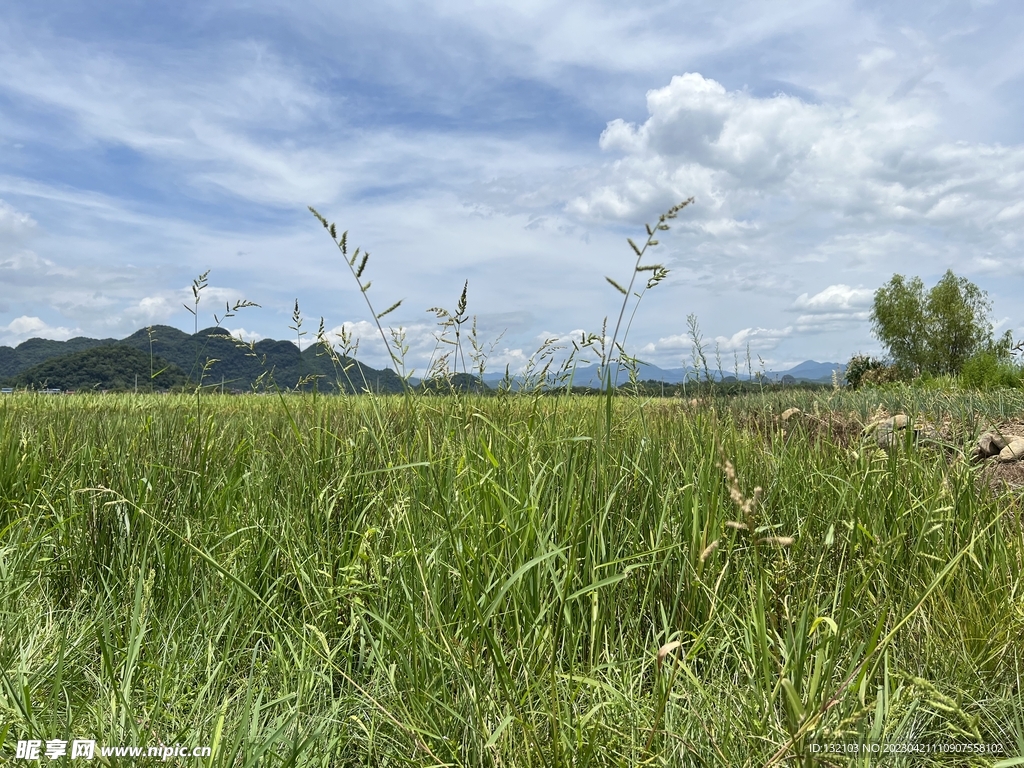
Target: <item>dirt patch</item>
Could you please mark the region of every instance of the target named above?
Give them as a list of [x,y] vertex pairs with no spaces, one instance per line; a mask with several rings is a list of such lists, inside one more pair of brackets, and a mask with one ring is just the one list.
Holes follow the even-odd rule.
[[1024,421],[1011,421],[1005,423],[992,426],[991,429],[1005,435],[1011,435],[1024,436]]
[[1002,464],[994,463],[985,468],[985,474],[989,481],[999,486],[1006,484],[1013,489],[1020,488],[1024,488],[1024,462],[1012,462],[1008,464]]
[[1024,490],[1024,461],[1001,463],[993,460],[989,460],[981,473],[981,478],[996,494],[1007,492],[1015,493]]

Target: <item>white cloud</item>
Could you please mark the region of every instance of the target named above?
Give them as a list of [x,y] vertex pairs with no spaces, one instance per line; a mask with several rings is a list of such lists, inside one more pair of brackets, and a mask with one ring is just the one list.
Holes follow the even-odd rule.
[[165,323],[173,316],[179,313],[184,300],[189,297],[187,291],[181,291],[177,294],[167,294],[147,296],[128,306],[124,310],[124,314],[134,322],[144,325],[152,325]]
[[[778,347],[781,342],[792,335],[793,328],[789,326],[781,329],[750,327],[737,331],[730,336],[716,336],[710,339],[704,337],[703,342],[705,355],[713,356],[716,346],[720,353],[746,352],[748,346],[752,353],[769,351]],[[649,343],[640,350],[645,354],[662,356],[681,353],[688,359],[693,348],[692,338],[686,334],[676,334],[657,339],[657,343]]]
[[861,69],[868,70],[873,69],[896,58],[896,53],[888,48],[882,47],[878,47],[868,53],[858,56],[858,61]]
[[957,227],[961,233],[1011,234],[1003,225],[1020,217],[1019,199],[1024,193],[1024,147],[946,142],[936,132],[937,117],[923,101],[880,102],[864,93],[845,104],[812,104],[792,96],[756,97],[744,91],[730,91],[716,81],[697,73],[688,73],[647,94],[648,119],[640,125],[613,119],[602,134],[601,147],[624,155],[610,165],[605,183],[589,194],[576,198],[568,209],[586,216],[631,218],[695,194],[699,202],[692,215],[700,219],[731,218],[741,233],[752,210],[791,205],[875,227],[881,222]]
[[0,198],[0,246],[23,238],[29,233],[35,230],[37,225],[36,221],[28,214],[18,210]]
[[773,350],[784,340],[792,335],[793,327],[787,327],[782,329],[764,328],[746,328],[736,332],[730,337],[719,336],[715,337],[715,342],[722,352],[745,351],[748,347],[753,352],[760,352]]
[[40,277],[47,277],[51,278],[60,275],[66,276],[70,274],[70,270],[62,269],[52,261],[41,257],[31,251],[18,251],[0,262],[0,274],[4,275],[5,280],[14,283],[22,282],[28,279]]
[[24,315],[16,318],[6,325],[0,327],[0,342],[6,345],[14,346],[30,338],[41,338],[57,340],[66,340],[78,334],[79,329],[71,329],[61,326],[52,326],[38,317]]
[[511,374],[521,373],[525,368],[529,359],[530,355],[520,348],[510,349],[506,347],[499,352],[497,351],[488,358],[487,363],[487,372],[502,372],[507,369]]
[[[407,325],[383,326],[388,347],[401,357],[399,343],[409,348],[404,358],[407,369],[414,369],[421,375],[439,349],[434,335],[436,326],[424,323]],[[392,362],[377,325],[370,321],[361,320],[345,322],[333,327],[326,332],[327,338],[340,350],[343,329],[358,346],[356,357],[361,361],[378,368],[391,367]],[[449,347],[445,345],[443,351],[449,351]]]
[[836,284],[827,287],[811,297],[806,293],[801,294],[793,304],[793,308],[816,314],[859,314],[872,304],[874,293],[871,289],[853,288],[844,284]]
[[[165,322],[191,329],[178,289],[196,273],[213,266],[212,281],[239,289],[203,299],[201,326],[230,298],[245,296],[265,305],[230,321],[252,334],[286,339],[293,298],[330,324],[367,316],[335,253],[303,209],[311,201],[372,251],[373,298],[383,306],[404,297],[404,308],[387,318],[410,329],[410,357],[421,370],[437,346],[426,306],[451,303],[469,276],[471,313],[479,308],[488,339],[507,329],[494,358],[520,364],[533,352],[541,328],[599,328],[602,315],[618,312],[601,278],[629,269],[624,237],[680,198],[697,196],[654,255],[673,271],[668,281],[645,298],[628,340],[659,364],[672,363],[690,344],[671,335],[695,311],[711,339],[778,343],[780,360],[847,354],[867,339],[866,307],[823,286],[878,286],[895,270],[932,280],[949,266],[992,291],[1000,315],[1022,290],[1020,253],[1024,167],[1017,86],[1024,63],[1006,32],[1017,18],[1005,5],[965,26],[960,14],[910,5],[873,6],[805,0],[783,6],[743,1],[697,6],[541,0],[440,0],[434,4],[381,3],[349,8],[319,0],[306,7],[233,0],[187,20],[169,13],[151,24],[104,25],[101,8],[77,25],[55,23],[25,3],[0,20],[0,93],[10,108],[0,113],[0,196],[0,284],[0,323],[36,315],[98,335],[127,334],[143,324]],[[374,326],[366,324],[361,353],[388,362]]]
[[231,328],[227,329],[230,334],[231,335],[246,343],[257,342],[266,338],[263,334],[240,327],[236,328]]
[[874,293],[871,289],[853,288],[844,284],[835,284],[827,287],[815,295],[801,294],[792,305],[791,310],[804,312],[797,319],[796,324],[797,330],[804,333],[821,333],[838,330],[846,323],[863,323],[869,319]]

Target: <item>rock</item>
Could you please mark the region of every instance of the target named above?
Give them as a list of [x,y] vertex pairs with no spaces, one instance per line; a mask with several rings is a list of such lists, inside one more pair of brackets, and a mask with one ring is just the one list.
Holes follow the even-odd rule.
[[874,434],[877,445],[881,448],[889,448],[896,442],[895,431],[906,429],[909,423],[909,418],[903,414],[898,414],[896,416],[874,422],[865,427],[864,434],[866,436]]
[[1016,461],[1024,459],[1024,437],[1015,437],[999,452],[999,461],[1005,463]]
[[914,429],[915,441],[922,445],[941,446],[943,442],[942,434],[934,427],[928,424],[924,424]]
[[899,433],[912,427],[914,442],[918,444],[942,444],[942,435],[935,427],[926,423],[912,426],[908,416],[904,414],[897,414],[895,416],[870,423],[863,431],[865,437],[873,435],[878,448],[889,449],[899,443],[902,438]]
[[796,407],[792,407],[785,410],[781,415],[782,421],[787,422],[792,418],[801,414],[802,410]]
[[1007,445],[1006,438],[999,433],[990,431],[983,434],[979,439],[972,453],[973,457],[979,460],[988,458],[998,455]]
[[870,423],[864,428],[863,433],[868,435],[880,430],[892,431],[895,429],[905,429],[909,423],[909,418],[904,414],[900,414],[884,419],[880,419]]

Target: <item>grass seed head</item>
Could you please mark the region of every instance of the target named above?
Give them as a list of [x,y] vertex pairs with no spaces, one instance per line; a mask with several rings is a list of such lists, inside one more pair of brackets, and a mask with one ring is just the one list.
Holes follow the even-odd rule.
[[673,641],[668,643],[667,643],[660,647],[657,654],[657,667],[660,671],[666,657],[674,651],[680,648],[682,644],[680,641]]
[[785,536],[772,536],[760,539],[758,543],[773,544],[783,547],[790,547],[795,543],[795,539],[793,537]]
[[721,541],[717,539],[710,543],[702,552],[700,556],[700,561],[703,563],[713,555],[718,548]]

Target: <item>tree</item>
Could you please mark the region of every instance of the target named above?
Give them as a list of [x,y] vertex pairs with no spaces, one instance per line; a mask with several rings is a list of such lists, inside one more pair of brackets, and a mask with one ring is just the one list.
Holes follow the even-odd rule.
[[907,280],[897,273],[887,284],[876,291],[871,316],[873,333],[887,349],[895,365],[908,371],[937,374],[956,374],[973,354],[991,346],[993,329],[988,317],[991,307],[987,293],[974,284],[948,270],[935,286],[926,293],[923,282],[917,277]]
[[873,310],[871,316],[873,333],[887,349],[894,363],[902,368],[922,370],[926,368],[928,355],[925,288],[920,278],[915,277],[908,282],[902,275],[895,274],[887,285],[880,288],[875,292]]
[[973,354],[992,344],[993,327],[988,318],[991,307],[986,292],[963,277],[958,278],[948,270],[928,295],[926,314],[928,321],[928,336],[931,349],[930,361],[934,372],[942,374],[956,374]]

